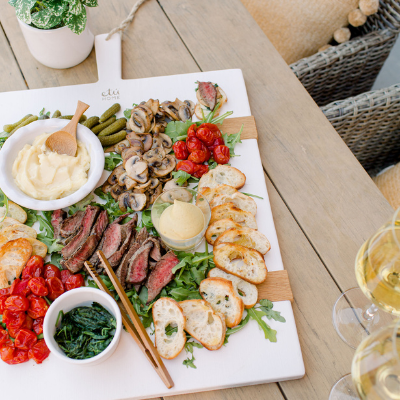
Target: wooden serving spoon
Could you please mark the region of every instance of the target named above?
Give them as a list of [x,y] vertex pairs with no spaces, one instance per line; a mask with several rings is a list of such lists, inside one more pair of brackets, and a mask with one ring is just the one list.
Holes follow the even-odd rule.
[[83,114],[90,106],[80,101],[78,101],[77,109],[73,117],[69,123],[62,130],[54,132],[51,136],[48,137],[45,143],[48,148],[52,151],[56,152],[59,154],[65,154],[70,156],[75,157],[77,150],[76,131],[78,122],[80,118]]

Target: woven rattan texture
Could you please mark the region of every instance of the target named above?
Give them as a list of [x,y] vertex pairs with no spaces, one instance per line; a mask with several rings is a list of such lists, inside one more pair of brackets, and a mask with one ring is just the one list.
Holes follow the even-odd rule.
[[353,153],[370,175],[374,175],[387,166],[400,161],[400,83],[387,88],[369,92],[344,100],[333,102],[320,108]]

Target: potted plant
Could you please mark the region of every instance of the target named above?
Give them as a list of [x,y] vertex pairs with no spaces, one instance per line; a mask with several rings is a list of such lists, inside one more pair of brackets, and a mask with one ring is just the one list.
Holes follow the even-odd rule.
[[88,7],[95,7],[98,5],[97,0],[9,0],[9,4],[15,8],[17,18],[29,49],[31,53],[40,63],[53,68],[68,68],[78,64],[88,57],[93,47],[94,35],[90,30],[87,18],[88,14]]

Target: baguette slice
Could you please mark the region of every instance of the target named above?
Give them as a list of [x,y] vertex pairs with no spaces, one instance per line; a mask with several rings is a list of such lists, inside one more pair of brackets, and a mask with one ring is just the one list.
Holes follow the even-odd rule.
[[19,223],[17,224],[6,227],[1,230],[0,231],[0,235],[6,236],[5,237],[9,240],[14,240],[20,238],[26,238],[30,237],[36,239],[37,235],[37,234],[36,230],[26,225],[24,225]]
[[211,224],[218,220],[229,218],[235,222],[243,227],[254,228],[252,229],[257,229],[257,224],[254,215],[249,212],[242,210],[238,208],[232,203],[226,203],[215,207],[211,209],[211,217],[210,224]]
[[203,300],[188,300],[179,302],[186,319],[185,331],[187,332],[197,340],[205,347],[209,350],[218,350],[224,342],[226,329],[225,316],[222,314],[214,312],[214,311],[210,304]]
[[202,192],[201,191],[203,187],[213,188],[217,186],[222,184],[229,185],[237,189],[239,189],[243,187],[245,183],[246,179],[245,175],[242,172],[235,168],[227,165],[218,165],[216,168],[211,170],[207,173],[202,176],[199,182],[198,187],[198,191]]
[[218,185],[213,188],[205,187],[203,187],[201,191],[198,191],[202,194],[201,195],[205,197],[210,204],[216,196],[221,195],[231,195],[238,192],[234,187],[227,185]]
[[209,226],[205,234],[206,239],[209,244],[214,245],[215,242],[221,234],[230,229],[235,228],[242,228],[242,226],[235,222],[231,219],[228,218],[224,219],[218,220],[211,224]]
[[226,325],[231,328],[239,324],[242,318],[244,307],[243,301],[236,295],[231,281],[220,278],[208,278],[201,281],[199,288],[200,293],[204,300],[206,300],[216,312],[221,313],[226,317]]
[[229,243],[225,244],[221,244],[213,249],[214,253],[214,262],[216,266],[226,272],[237,276],[253,284],[259,284],[265,281],[267,274],[267,270],[263,256],[258,251],[239,245]]
[[250,228],[241,227],[237,229],[228,229],[218,237],[215,241],[214,245],[217,246],[222,243],[232,243],[236,244],[256,250],[264,255],[269,251],[271,247],[270,243],[265,235],[258,231]]
[[[21,222],[13,218],[9,217],[5,217],[5,219],[1,222],[0,223],[0,230],[1,230],[7,227],[12,225],[21,224]],[[0,217],[0,221],[2,218],[3,217]]]
[[258,291],[256,286],[234,275],[227,273],[222,270],[218,268],[214,268],[209,271],[208,276],[209,278],[214,277],[226,279],[232,282],[233,288],[238,297],[241,298],[244,304],[245,308],[251,308],[257,303],[258,295]]
[[[178,303],[174,299],[164,297],[156,301],[153,306],[152,311],[153,318],[155,329],[155,344],[160,356],[166,359],[174,359],[182,350],[186,342],[186,335],[184,331],[186,321],[182,310]],[[173,333],[169,337],[165,331],[166,327],[170,325],[178,327],[178,331]]]
[[47,251],[47,245],[42,242],[36,239],[30,238],[26,238],[30,243],[33,249],[32,252],[32,256],[35,255],[37,255],[43,258],[46,257]]
[[250,197],[242,193],[237,191],[236,193],[232,194],[221,194],[214,197],[210,204],[211,208],[227,203],[232,203],[238,208],[244,211],[250,212],[255,217],[257,210],[257,206],[255,200]]
[[[21,223],[25,223],[27,219],[27,214],[24,209],[15,203],[9,200],[8,203],[8,210],[7,217],[10,217],[15,219]],[[0,207],[0,218],[1,220],[4,216],[6,212],[6,207],[4,207],[6,206]]]

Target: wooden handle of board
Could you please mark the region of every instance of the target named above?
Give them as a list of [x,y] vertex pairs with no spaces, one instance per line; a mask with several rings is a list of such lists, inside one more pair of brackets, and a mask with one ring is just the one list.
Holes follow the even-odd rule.
[[249,117],[226,118],[223,122],[219,127],[223,133],[234,134],[238,133],[243,124],[243,130],[241,134],[241,139],[258,139],[258,135],[255,120],[253,116],[247,116]]
[[280,301],[288,300],[293,302],[293,295],[290,284],[287,270],[282,270],[280,271],[274,271],[268,272],[266,281],[259,285],[257,285],[258,293],[258,300],[263,299],[267,299],[273,302]]

